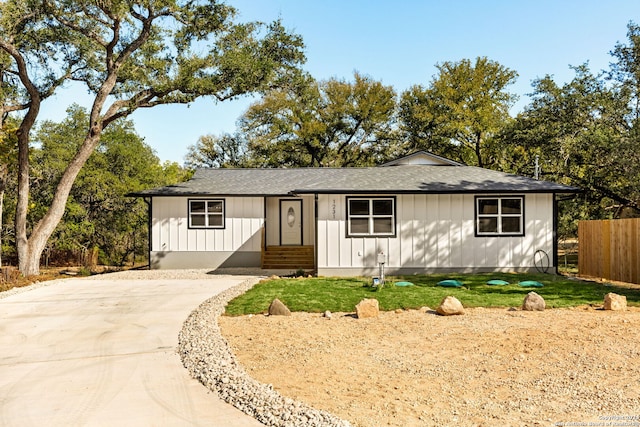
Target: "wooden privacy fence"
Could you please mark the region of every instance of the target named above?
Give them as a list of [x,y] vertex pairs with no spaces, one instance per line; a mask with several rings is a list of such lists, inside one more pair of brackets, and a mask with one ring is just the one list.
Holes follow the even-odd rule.
[[578,229],[579,248],[578,253],[578,265],[579,275],[595,277],[624,282],[640,284],[640,218],[635,219],[605,220],[580,221]]

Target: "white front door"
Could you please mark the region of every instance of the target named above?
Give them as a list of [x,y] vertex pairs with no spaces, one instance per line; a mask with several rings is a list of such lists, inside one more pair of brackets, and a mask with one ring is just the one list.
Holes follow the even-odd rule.
[[302,200],[280,200],[280,245],[302,245]]

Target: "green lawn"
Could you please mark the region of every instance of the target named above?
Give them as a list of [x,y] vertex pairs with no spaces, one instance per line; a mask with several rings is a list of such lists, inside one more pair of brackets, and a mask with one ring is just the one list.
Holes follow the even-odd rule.
[[[263,281],[249,291],[229,302],[225,312],[229,315],[257,314],[265,312],[274,298],[281,299],[292,311],[321,312],[328,310],[334,312],[353,312],[356,304],[364,298],[375,298],[379,301],[381,310],[410,309],[425,306],[435,308],[445,296],[452,295],[459,299],[465,307],[520,307],[526,294],[533,290],[542,296],[549,308],[578,306],[585,304],[602,304],[604,295],[610,292],[626,295],[628,304],[640,307],[640,290],[575,280],[560,275],[492,273],[490,274],[457,274],[399,277],[387,278],[387,283],[382,289],[372,288],[370,278],[315,278],[293,279],[283,278]],[[446,288],[435,285],[443,279],[457,279],[465,285],[461,288]],[[535,280],[544,284],[543,288],[524,288],[517,285],[519,281]],[[508,281],[511,285],[501,286],[490,286],[485,283],[493,278]],[[416,286],[402,287],[393,285],[393,283],[406,280],[412,282]]]

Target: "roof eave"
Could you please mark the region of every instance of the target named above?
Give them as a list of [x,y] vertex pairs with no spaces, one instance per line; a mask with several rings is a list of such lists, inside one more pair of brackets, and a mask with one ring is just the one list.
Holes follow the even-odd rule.
[[578,189],[471,189],[449,190],[395,190],[391,189],[387,190],[357,189],[325,189],[303,190],[298,190],[292,191],[292,194],[520,194],[525,193],[532,194],[575,194],[583,191]]

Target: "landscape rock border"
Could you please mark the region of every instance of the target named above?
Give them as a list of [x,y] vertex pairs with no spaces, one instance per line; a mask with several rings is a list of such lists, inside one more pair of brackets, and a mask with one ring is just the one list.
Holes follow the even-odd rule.
[[184,365],[192,376],[216,394],[221,399],[268,426],[281,427],[309,426],[314,427],[350,427],[350,423],[327,412],[315,409],[306,404],[283,396],[269,385],[263,384],[250,377],[239,364],[226,340],[222,337],[217,318],[223,314],[227,302],[252,288],[260,279],[250,279],[223,292],[202,303],[186,320],[179,335],[178,353]]

